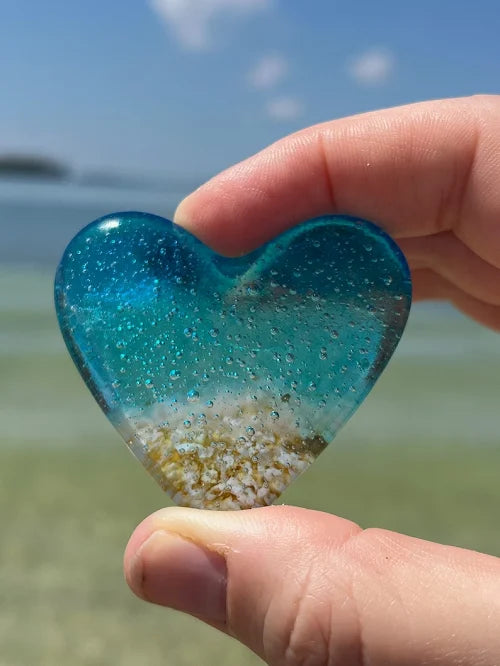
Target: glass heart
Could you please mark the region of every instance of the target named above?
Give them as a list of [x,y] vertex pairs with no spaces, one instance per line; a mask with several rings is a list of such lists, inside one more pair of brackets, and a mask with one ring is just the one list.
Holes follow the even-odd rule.
[[407,263],[395,243],[380,229],[369,222],[343,217],[323,217],[294,227],[260,249],[241,258],[225,258],[213,252],[185,230],[160,217],[136,212],[110,215],[88,225],[68,245],[57,272],[55,288],[56,309],[64,339],[77,368],[99,404],[139,460],[177,504],[201,508],[236,509],[271,504],[293,480],[312,463],[364,399],[393,354],[405,326],[411,302],[411,285]]

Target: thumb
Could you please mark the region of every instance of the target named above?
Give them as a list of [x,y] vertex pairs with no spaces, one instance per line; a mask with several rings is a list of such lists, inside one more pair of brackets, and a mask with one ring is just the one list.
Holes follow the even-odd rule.
[[434,544],[382,530],[363,530],[349,521],[320,512],[279,506],[240,512],[212,512],[180,508],[163,509],[149,517],[136,529],[125,552],[125,575],[132,590],[143,599],[191,614],[239,639],[271,665],[401,665],[422,663],[492,665],[500,663],[500,559],[465,550]]

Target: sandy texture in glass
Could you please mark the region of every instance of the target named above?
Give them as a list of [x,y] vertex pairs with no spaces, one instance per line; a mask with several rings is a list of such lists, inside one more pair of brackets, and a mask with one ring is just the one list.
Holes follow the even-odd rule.
[[176,504],[190,507],[221,510],[242,509],[268,505],[274,502],[293,480],[312,463],[327,443],[321,436],[303,437],[296,422],[296,415],[288,404],[264,398],[235,403],[227,399],[217,401],[217,405],[201,413],[194,413],[191,404],[163,421],[159,407],[150,419],[142,418],[136,433],[143,447],[145,465]]

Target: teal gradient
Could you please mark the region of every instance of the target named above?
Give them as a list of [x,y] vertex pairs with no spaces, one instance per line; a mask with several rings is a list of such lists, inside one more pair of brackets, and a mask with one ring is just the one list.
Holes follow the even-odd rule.
[[56,308],[63,336],[74,362],[102,409],[142,460],[142,443],[135,438],[138,424],[151,418],[160,405],[163,414],[182,414],[193,420],[209,408],[216,411],[229,401],[233,404],[264,399],[278,413],[284,401],[296,420],[295,425],[304,440],[321,438],[329,443],[367,395],[393,353],[403,331],[411,304],[411,285],[407,263],[396,245],[383,231],[369,222],[343,217],[323,217],[298,225],[253,253],[238,259],[221,257],[183,229],[160,217],[131,211],[103,217],[86,227],[70,242],[58,268],[55,287]]

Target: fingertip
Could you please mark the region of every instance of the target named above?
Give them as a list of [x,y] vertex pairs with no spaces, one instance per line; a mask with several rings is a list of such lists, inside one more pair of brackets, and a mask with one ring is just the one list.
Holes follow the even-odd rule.
[[174,213],[173,222],[177,225],[182,227],[187,230],[191,230],[191,211],[190,200],[196,195],[196,191],[184,198],[178,205]]
[[173,218],[173,222],[195,236],[205,244],[220,253],[229,256],[236,254],[232,250],[233,243],[228,241],[229,237],[219,233],[221,215],[218,209],[218,197],[212,193],[208,182],[183,199],[178,205]]
[[226,210],[229,199],[232,191],[224,185],[224,171],[204,183],[184,198],[178,205],[174,213],[173,222],[177,225],[182,227],[197,237],[208,245],[217,249],[218,238],[221,220],[227,221],[227,217],[231,215],[231,210]]
[[126,546],[124,556],[124,561],[129,562],[134,556],[136,554],[140,547],[155,530],[156,522],[159,515],[168,510],[169,509],[161,509],[151,514],[142,520],[132,533]]
[[142,545],[147,542],[147,538],[139,543],[138,543],[134,533],[128,543],[124,555],[123,566],[124,576],[127,583],[132,592],[138,597],[147,601],[143,588],[143,581],[144,575],[143,564],[141,554]]

